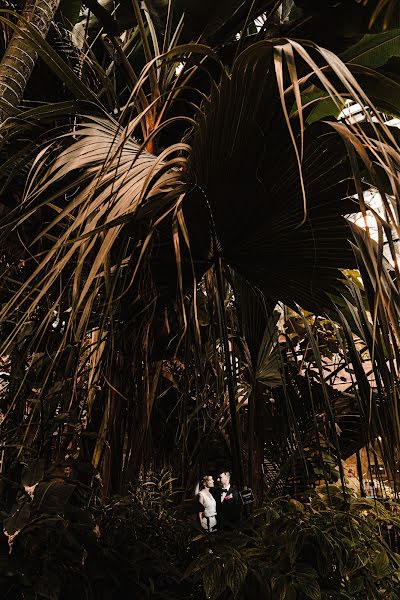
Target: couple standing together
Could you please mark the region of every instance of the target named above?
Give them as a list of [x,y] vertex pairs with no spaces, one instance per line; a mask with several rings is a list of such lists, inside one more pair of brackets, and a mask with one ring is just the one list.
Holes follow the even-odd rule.
[[230,484],[231,475],[229,471],[222,471],[217,479],[218,487],[214,487],[214,478],[210,475],[206,475],[201,479],[202,488],[199,492],[198,500],[205,509],[199,515],[200,524],[202,528],[210,532],[215,532],[218,527],[231,526],[239,517],[239,496],[235,487]]

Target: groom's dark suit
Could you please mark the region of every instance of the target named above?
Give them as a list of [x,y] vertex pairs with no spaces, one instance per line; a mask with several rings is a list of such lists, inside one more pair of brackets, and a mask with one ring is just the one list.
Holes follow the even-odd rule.
[[226,491],[222,488],[211,488],[210,491],[216,500],[217,520],[217,524],[218,528],[231,525],[240,518],[240,513],[239,495],[237,490],[234,486],[230,485]]

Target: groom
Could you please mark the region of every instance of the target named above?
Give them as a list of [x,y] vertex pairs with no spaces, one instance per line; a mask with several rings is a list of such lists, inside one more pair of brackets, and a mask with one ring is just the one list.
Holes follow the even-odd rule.
[[214,488],[214,495],[216,502],[218,526],[226,527],[232,527],[239,518],[240,514],[239,495],[237,489],[230,484],[231,476],[230,471],[222,471],[217,478],[220,488]]

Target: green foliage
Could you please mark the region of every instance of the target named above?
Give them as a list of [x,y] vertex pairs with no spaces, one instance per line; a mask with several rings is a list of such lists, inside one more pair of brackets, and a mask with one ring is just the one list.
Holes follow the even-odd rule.
[[95,491],[60,477],[39,482],[31,492],[33,497],[22,493],[10,516],[3,513],[3,534],[0,560],[0,590],[13,600],[116,600],[134,597],[144,599],[195,599],[201,596],[201,588],[182,579],[183,572],[192,558],[189,549],[191,526],[183,521],[173,504],[172,479],[166,472],[161,477],[137,486],[125,497],[116,497],[105,504],[89,504]]
[[99,523],[102,534],[102,539],[107,545],[122,553],[127,553],[129,548],[135,549],[136,543],[145,544],[147,548],[156,553],[165,561],[167,556],[170,562],[175,564],[177,571],[179,562],[185,560],[184,556],[190,540],[190,524],[183,520],[177,505],[177,497],[180,492],[173,487],[174,480],[169,471],[163,470],[160,476],[149,477],[146,482],[138,482],[125,497],[115,497],[108,503],[104,505],[99,513]]
[[367,34],[361,40],[341,54],[341,59],[346,63],[351,63],[373,68],[379,67],[386,64],[391,58],[400,56],[400,29],[395,29],[383,33],[375,34]]
[[[354,66],[367,68],[365,69],[356,68],[355,71],[361,81],[363,90],[373,102],[378,109],[388,112],[394,116],[398,116],[400,112],[400,87],[397,78],[389,78],[384,73],[379,72],[379,68],[387,64],[390,60],[400,56],[400,29],[394,29],[389,31],[372,34],[367,34],[340,54],[340,58],[351,70]],[[344,97],[331,98],[324,90],[311,85],[311,88],[305,91],[302,97],[304,105],[308,105],[312,109],[307,117],[307,123],[309,124],[330,116],[337,118],[344,106]]]
[[361,598],[367,600],[394,597],[400,586],[400,555],[388,543],[389,531],[393,540],[400,531],[400,520],[397,505],[387,508],[372,500],[356,498],[332,485],[319,487],[311,494],[309,506],[292,499],[281,498],[267,504],[256,513],[252,522],[243,524],[242,529],[231,534],[218,535],[204,542],[204,551],[189,569],[187,575],[202,581],[207,597],[217,599],[229,589],[234,597],[242,599],[259,598],[287,600],[332,600]]
[[3,551],[1,559],[0,578],[2,588],[13,598],[48,598],[52,600],[71,597],[77,593],[79,598],[95,589],[98,576],[96,562],[102,560],[103,553],[98,544],[98,530],[93,516],[87,508],[87,497],[88,491],[76,482],[68,481],[61,477],[57,477],[37,482],[24,493],[19,494],[17,502],[9,515],[3,514]]

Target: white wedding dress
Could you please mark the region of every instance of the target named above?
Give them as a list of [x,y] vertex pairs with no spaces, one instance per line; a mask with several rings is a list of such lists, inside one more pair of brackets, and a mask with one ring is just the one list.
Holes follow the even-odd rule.
[[204,507],[204,514],[205,516],[201,518],[201,524],[202,528],[208,531],[213,531],[215,528],[217,523],[216,514],[216,503],[215,499],[211,494],[211,493],[205,490],[201,490],[199,493],[199,501]]

